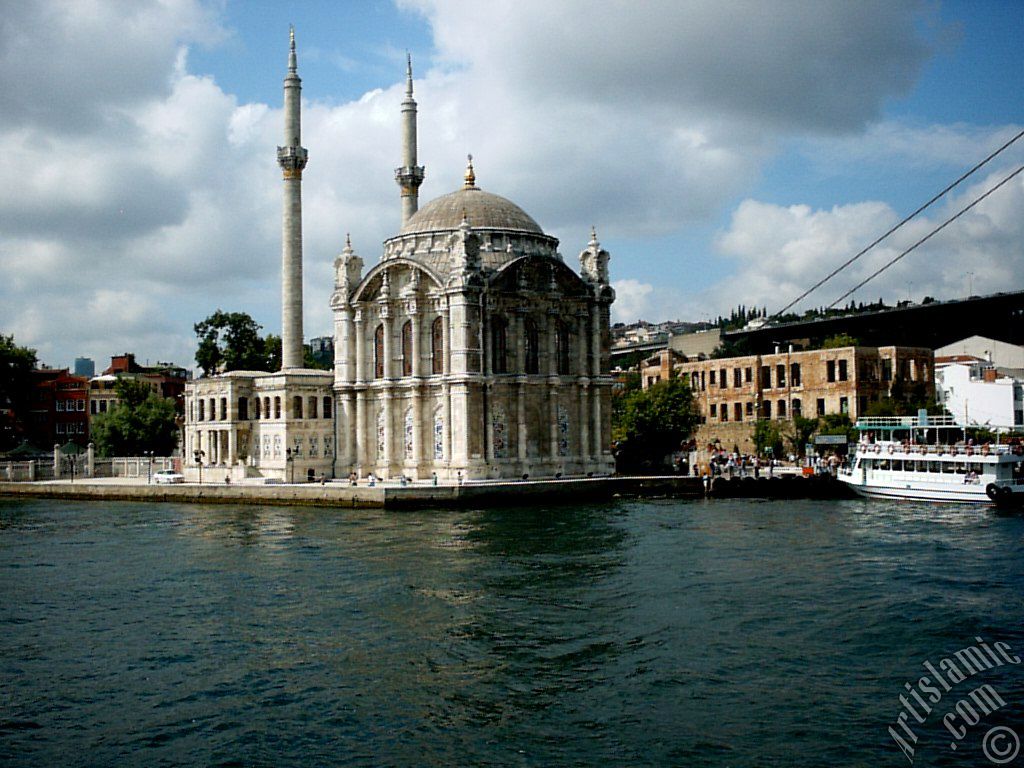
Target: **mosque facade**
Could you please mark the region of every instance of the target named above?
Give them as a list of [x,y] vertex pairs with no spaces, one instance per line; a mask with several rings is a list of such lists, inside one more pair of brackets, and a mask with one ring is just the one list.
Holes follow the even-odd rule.
[[471,157],[461,188],[418,207],[418,191],[426,173],[416,159],[416,107],[410,63],[402,109],[402,164],[394,173],[401,191],[402,224],[399,233],[385,241],[379,262],[367,270],[349,241],[334,263],[334,289],[330,299],[334,322],[335,359],[333,372],[302,369],[301,340],[301,175],[308,155],[300,143],[299,88],[293,36],[285,87],[285,146],[277,148],[284,184],[282,267],[282,340],[289,345],[278,373],[235,371],[192,381],[187,387],[183,453],[187,475],[194,480],[201,467],[210,479],[262,477],[289,482],[317,478],[363,477],[462,480],[609,474],[614,466],[610,450],[610,307],[615,298],[608,274],[609,255],[593,236],[579,255],[579,271],[565,264],[557,242],[515,203],[479,188]]

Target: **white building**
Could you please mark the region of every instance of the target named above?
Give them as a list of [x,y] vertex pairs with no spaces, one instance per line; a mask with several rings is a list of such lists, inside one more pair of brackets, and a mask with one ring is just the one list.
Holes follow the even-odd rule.
[[987,360],[965,355],[935,357],[936,398],[956,419],[958,423],[969,425],[987,425],[993,427],[1019,427],[1024,425],[1024,387],[1020,379],[1003,374]]
[[416,157],[416,112],[410,63],[403,109],[403,156],[395,176],[401,190],[402,229],[385,243],[380,262],[366,271],[349,242],[336,260],[333,296],[335,366],[333,372],[302,369],[302,285],[301,180],[308,154],[300,144],[299,85],[293,36],[285,87],[285,146],[277,149],[284,176],[282,271],[282,370],[277,373],[236,371],[188,383],[183,453],[189,478],[196,479],[201,463],[207,478],[259,476],[288,480],[358,476],[463,479],[610,473],[615,466],[610,452],[610,306],[614,299],[608,272],[608,255],[594,235],[579,256],[579,273],[565,264],[554,239],[513,202],[478,188],[471,161],[462,188],[418,208],[418,190],[425,174]]

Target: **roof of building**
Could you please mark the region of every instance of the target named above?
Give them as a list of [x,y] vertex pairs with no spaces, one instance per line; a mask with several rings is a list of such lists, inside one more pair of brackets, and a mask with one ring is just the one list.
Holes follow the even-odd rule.
[[518,206],[505,198],[474,187],[466,187],[433,200],[424,206],[406,222],[401,231],[402,235],[421,232],[457,230],[464,218],[474,229],[490,229],[545,234],[536,221]]
[[514,203],[503,197],[484,191],[477,186],[471,155],[466,169],[464,185],[461,189],[430,201],[414,214],[403,226],[400,234],[454,230],[458,229],[465,219],[473,229],[489,229],[524,232],[543,235],[543,231],[533,218]]
[[936,366],[955,364],[965,364],[986,363],[987,361],[976,356],[961,354],[960,355],[936,356],[934,362]]

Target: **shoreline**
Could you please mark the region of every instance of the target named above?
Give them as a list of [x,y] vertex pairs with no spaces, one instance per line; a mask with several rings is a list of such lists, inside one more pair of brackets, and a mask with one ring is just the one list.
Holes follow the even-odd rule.
[[398,483],[350,486],[347,481],[292,484],[232,484],[190,483],[158,485],[134,478],[114,478],[24,482],[0,482],[0,496],[102,501],[128,501],[236,504],[258,503],[288,506],[314,506],[332,508],[379,508],[387,510],[476,506],[506,506],[519,504],[526,500],[548,503],[576,503],[582,501],[603,501],[621,497],[656,497],[703,498],[704,490],[701,478],[675,475],[658,476],[615,476],[595,478],[568,478],[544,480],[475,481],[458,484],[413,483],[403,486]]

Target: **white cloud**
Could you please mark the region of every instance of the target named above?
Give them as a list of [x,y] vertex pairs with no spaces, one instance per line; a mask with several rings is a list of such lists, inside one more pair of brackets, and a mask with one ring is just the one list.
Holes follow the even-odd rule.
[[[742,304],[767,305],[770,311],[778,310],[889,229],[901,218],[884,202],[866,202],[817,211],[803,205],[785,207],[747,199],[735,210],[729,228],[717,238],[718,253],[732,261],[733,276],[706,292],[706,300],[722,309]],[[880,274],[844,301],[872,302],[880,297],[891,303],[909,298],[918,302],[926,296],[949,298],[967,295],[969,271],[975,293],[982,294],[1017,289],[1024,265],[1024,177],[1018,177]],[[1013,166],[1001,166],[906,225],[798,305],[795,311],[829,304],[888,263],[1008,175]]]
[[[557,237],[568,262],[585,246],[592,223],[604,239],[636,242],[710,224],[751,188],[782,138],[855,134],[877,117],[885,100],[906,91],[928,53],[915,29],[920,7],[887,3],[676,3],[413,2],[434,33],[434,61],[416,62],[421,162],[428,166],[422,201],[450,191],[460,185],[466,152],[474,153],[479,185],[516,201]],[[9,279],[0,282],[0,325],[59,365],[82,353],[100,360],[122,350],[191,364],[194,324],[218,307],[249,312],[270,331],[279,331],[280,177],[274,154],[282,133],[280,101],[241,103],[209,74],[190,71],[187,45],[215,44],[226,36],[216,10],[195,0],[123,3],[89,2],[23,3],[9,9],[0,28],[0,138],[7,149],[0,161],[0,258]],[[303,139],[311,154],[304,178],[306,336],[330,332],[331,262],[350,231],[357,251],[371,264],[399,221],[399,197],[392,173],[399,160],[401,67],[393,80],[349,103],[333,104],[330,83],[304,80]],[[741,270],[741,281],[764,299],[805,284],[803,277],[833,251],[861,241],[890,212],[880,203],[822,212],[751,202],[741,206],[719,247]],[[694,286],[672,282],[703,267],[702,254],[672,256],[672,278],[660,280],[657,259],[624,258],[613,249],[617,319],[700,316],[736,304],[736,289],[694,301]],[[995,224],[973,223],[1005,235],[1012,210]],[[104,309],[104,318],[84,317],[90,305]],[[896,148],[900,137],[877,136],[877,142]]]

